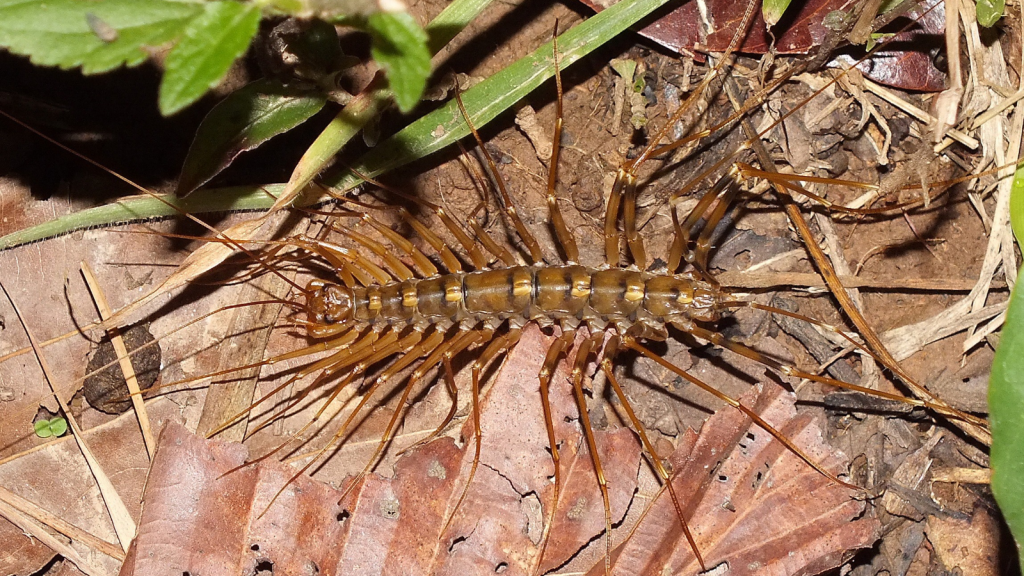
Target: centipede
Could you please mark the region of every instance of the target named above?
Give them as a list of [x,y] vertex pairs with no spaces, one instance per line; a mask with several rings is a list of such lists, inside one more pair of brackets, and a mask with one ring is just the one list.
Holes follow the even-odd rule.
[[[842,281],[801,214],[796,198],[827,219],[844,217],[868,228],[871,219],[905,214],[940,201],[951,187],[995,174],[1005,160],[975,169],[989,173],[902,187],[915,193],[880,207],[854,207],[824,198],[821,188],[851,184],[834,178],[781,173],[763,144],[797,111],[841,83],[842,71],[821,82],[792,109],[753,125],[752,119],[769,97],[807,71],[800,61],[770,73],[745,99],[736,97],[736,53],[756,11],[751,3],[724,53],[712,55],[691,94],[616,168],[596,216],[568,215],[558,172],[565,153],[563,68],[559,56],[557,23],[548,53],[553,67],[553,125],[539,193],[544,215],[532,222],[502,172],[510,169],[489,148],[456,86],[452,97],[475,146],[475,156],[463,148],[453,163],[473,186],[431,198],[350,169],[365,184],[362,194],[341,194],[317,185],[331,200],[316,207],[294,207],[291,212],[314,224],[309,230],[262,240],[196,236],[178,232],[143,232],[141,237],[231,248],[238,268],[204,288],[269,280],[279,285],[276,293],[261,287],[252,302],[221,306],[190,323],[264,305],[284,309],[271,338],[288,339],[288,350],[191,374],[178,367],[157,386],[169,395],[225,388],[252,373],[260,391],[197,426],[206,437],[255,437],[291,418],[305,423],[275,432],[271,446],[219,471],[216,480],[238,478],[280,458],[290,463],[274,488],[252,507],[254,526],[309,488],[305,477],[327,466],[333,454],[357,443],[354,435],[375,416],[359,461],[344,465],[350,474],[329,495],[338,506],[322,513],[329,522],[354,524],[355,503],[379,470],[413,454],[459,449],[465,465],[430,478],[453,477],[428,538],[435,564],[424,574],[481,569],[508,574],[558,574],[570,568],[587,574],[700,573],[711,569],[800,571],[785,564],[741,567],[695,519],[696,503],[713,479],[727,478],[723,455],[701,481],[680,478],[687,458],[672,456],[637,406],[628,361],[706,395],[743,422],[739,452],[758,439],[817,479],[822,490],[841,490],[852,503],[883,497],[825,453],[791,437],[761,396],[727,394],[663,352],[679,339],[764,368],[775,388],[801,382],[844,391],[895,410],[915,411],[933,425],[983,446],[988,433],[985,418],[939,397],[909,375],[873,333],[863,334],[863,316],[845,307],[846,291],[836,296],[855,330],[753,298],[721,281],[711,260],[739,204],[765,199],[783,207],[828,287]],[[484,407],[490,400],[488,373],[506,370],[521,347],[541,347],[529,366],[536,396],[516,400],[541,410],[546,483],[536,496],[540,510],[528,550],[511,550],[479,564],[462,545],[482,504],[473,500],[486,469]],[[884,367],[903,389],[868,387],[759,349],[717,327],[738,312],[796,320]],[[707,141],[727,132],[740,133],[740,143],[699,168],[660,197],[663,211],[643,214],[649,162],[681,163]],[[600,418],[613,412],[657,488],[631,512],[622,511],[621,464],[609,460]],[[404,420],[424,397],[449,399],[441,419],[395,451]],[[563,553],[558,533],[577,510],[586,505],[601,529],[580,536],[583,552]],[[320,573],[411,573],[404,559],[373,566],[306,561]],[[665,550],[641,568],[634,565],[636,540],[650,525],[662,526]],[[716,98],[731,102],[726,112],[687,135],[670,135],[673,128]],[[247,544],[250,564],[265,567],[273,554],[288,555],[268,541]],[[450,208],[444,195],[476,193],[466,214]],[[597,501],[568,500],[584,477],[596,489]],[[567,420],[578,432],[578,445],[567,444],[564,436]],[[704,445],[680,432],[679,442],[699,453]],[[661,221],[662,233],[650,236],[643,225]],[[600,242],[582,247],[579,229]],[[12,315],[3,317],[6,332],[12,330]],[[759,490],[764,472],[759,471],[752,490]],[[603,381],[603,399],[593,388]]]

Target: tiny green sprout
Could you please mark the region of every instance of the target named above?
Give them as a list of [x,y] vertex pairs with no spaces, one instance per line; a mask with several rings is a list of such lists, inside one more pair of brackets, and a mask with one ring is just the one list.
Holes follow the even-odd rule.
[[34,430],[36,435],[40,438],[60,437],[66,433],[68,426],[67,422],[61,415],[48,420],[44,419],[39,420],[34,423]]
[[872,50],[875,46],[884,42],[891,37],[895,35],[891,33],[872,33],[865,47],[868,51]]

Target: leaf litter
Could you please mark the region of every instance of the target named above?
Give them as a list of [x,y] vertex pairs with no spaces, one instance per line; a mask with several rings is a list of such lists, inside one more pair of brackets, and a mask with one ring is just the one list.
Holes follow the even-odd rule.
[[[466,498],[444,535],[440,531],[463,490],[473,455],[472,441],[442,437],[407,452],[396,461],[393,478],[370,473],[342,500],[348,479],[338,489],[303,475],[287,486],[272,505],[267,504],[294,473],[292,466],[267,460],[227,473],[247,460],[247,449],[237,444],[198,438],[176,423],[166,426],[148,482],[139,534],[120,574],[251,573],[263,563],[282,573],[409,574],[534,573],[539,551],[536,499],[546,506],[552,497],[552,469],[535,378],[552,338],[533,326],[510,353],[481,401],[483,440],[480,466]],[[732,573],[814,574],[838,565],[849,550],[870,545],[877,539],[878,520],[860,517],[865,505],[845,489],[826,480],[738,411],[726,408],[713,415],[698,433],[689,428],[670,458],[677,493],[700,495],[684,503],[696,539],[709,563],[728,562]],[[609,484],[616,539],[614,574],[652,574],[693,572],[697,566],[664,491],[638,492],[640,446],[631,430],[615,427],[597,433]],[[561,364],[552,388],[566,490],[561,494],[541,572],[586,561],[591,574],[603,573],[603,553],[580,554],[604,531],[603,509],[591,461],[574,415],[566,363]],[[845,457],[827,448],[811,415],[798,415],[791,394],[769,381],[744,394],[743,400],[829,469],[842,473]],[[653,496],[652,512],[634,518]],[[631,509],[631,521],[620,523]],[[463,438],[472,430],[465,424]]]
[[[930,276],[937,276],[936,271],[940,274],[946,271],[934,263],[928,262],[926,258],[924,262],[916,262],[903,251],[891,259],[885,262],[886,270],[891,269],[894,278],[898,279],[906,274],[907,270],[912,271],[913,275]],[[895,298],[887,294],[868,294],[867,297],[869,302],[868,306],[869,310],[881,306],[889,306],[909,311],[918,307],[926,299],[912,296],[901,296]],[[960,352],[958,342],[946,342],[940,344],[943,348],[936,348],[937,345],[933,345],[933,349],[922,355],[922,359],[915,361],[919,364],[930,364],[938,365],[937,358],[952,358],[958,356]],[[910,441],[911,445],[913,444],[913,437],[909,434],[916,434],[916,432],[909,433],[905,430],[901,431],[897,431],[893,420],[887,420],[884,426],[877,427],[872,433],[879,437],[890,439],[895,443]],[[856,245],[847,247],[852,253],[864,253],[863,246],[859,246],[866,240],[861,239],[860,236],[855,236],[852,241]],[[882,463],[876,471],[877,476],[884,477],[887,473],[887,464]],[[837,424],[841,427],[844,426],[852,419],[847,416]],[[952,451],[963,450],[962,443],[958,443]],[[926,557],[928,556],[927,543],[921,549]],[[941,450],[944,444],[949,442],[945,440],[936,447],[936,450]],[[856,454],[855,450],[859,450],[859,448],[847,448],[851,454]],[[815,314],[821,317],[827,317],[829,313],[827,311],[821,314]],[[848,437],[847,441],[854,446],[858,444]],[[972,465],[971,463],[960,460],[961,465]],[[897,322],[892,320],[893,323],[901,324],[905,321],[901,320]],[[883,111],[887,116],[893,113],[890,111]],[[481,465],[481,471],[477,474],[482,474],[485,468]],[[885,232],[886,235],[897,235],[890,232]],[[979,462],[984,465],[983,461],[976,460],[975,466]],[[22,271],[29,267],[23,264]],[[865,443],[864,446],[872,446],[872,443]],[[973,276],[972,272],[966,272],[968,276]],[[877,260],[869,263],[872,264],[878,264]],[[872,454],[872,457],[880,456],[880,454]],[[939,538],[937,530],[935,539]],[[437,467],[433,467],[436,475]],[[908,540],[908,545],[913,541]],[[884,296],[887,300],[881,300]],[[619,536],[615,540],[619,542]],[[522,154],[517,157],[522,158]],[[539,443],[543,446],[543,441]],[[976,458],[976,454],[971,456]],[[897,466],[897,464],[892,464],[892,466]],[[952,558],[952,556],[947,556],[947,558]],[[946,364],[945,360],[941,363]],[[875,448],[869,448],[870,451]],[[965,280],[972,279],[969,277]],[[954,381],[958,380],[954,377]],[[874,299],[873,304],[871,299]],[[486,449],[484,453],[486,455]]]

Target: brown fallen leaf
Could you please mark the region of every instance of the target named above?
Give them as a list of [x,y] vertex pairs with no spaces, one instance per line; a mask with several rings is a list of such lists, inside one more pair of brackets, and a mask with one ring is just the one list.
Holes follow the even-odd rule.
[[[730,574],[816,574],[837,566],[850,550],[869,546],[878,538],[879,522],[873,518],[860,518],[865,506],[849,490],[828,480],[737,410],[724,407],[708,419],[698,434],[688,430],[671,458],[674,486],[689,520],[689,524],[708,568],[728,564]],[[623,543],[614,551],[613,574],[694,574],[701,571],[676,519],[667,491],[663,490]],[[803,449],[810,457],[834,473],[843,472],[844,457],[828,448],[811,416],[796,413],[793,395],[772,383],[762,383],[740,400]],[[604,574],[602,563],[589,570],[590,575]]]
[[943,568],[948,571],[979,576],[988,576],[1003,573],[1006,564],[1000,560],[999,539],[999,522],[983,507],[978,507],[967,520],[951,517],[928,516],[925,525],[925,531],[936,555]]
[[[249,574],[261,566],[285,574],[522,574],[543,573],[582,559],[592,574],[603,574],[603,554],[580,554],[589,546],[603,546],[604,513],[592,466],[577,421],[564,361],[551,386],[556,432],[561,442],[563,488],[544,559],[539,558],[541,530],[553,494],[552,467],[537,389],[536,371],[552,338],[533,326],[510,354],[482,400],[483,440],[481,462],[466,498],[445,534],[440,532],[461,494],[473,457],[473,443],[443,437],[408,452],[396,461],[394,476],[366,475],[341,502],[342,491],[303,475],[288,485],[268,508],[268,503],[295,472],[283,462],[265,462],[222,475],[246,460],[246,449],[240,445],[199,439],[175,423],[165,429],[148,483],[139,535],[121,574]],[[690,524],[709,566],[727,562],[735,573],[815,573],[838,565],[845,552],[874,542],[879,524],[873,519],[856,519],[865,507],[844,488],[830,483],[737,411],[728,407],[711,417],[699,435],[689,430],[670,461]],[[698,569],[667,495],[662,492],[636,525],[615,531],[629,536],[615,551],[613,569],[618,574],[693,573]],[[838,470],[843,461],[825,446],[811,417],[796,414],[791,394],[772,384],[760,386],[743,400],[829,469]],[[647,500],[635,500],[640,448],[632,432],[621,428],[596,433],[611,494],[613,521],[621,522],[628,508]]]
[[[552,466],[537,387],[537,372],[552,338],[531,327],[508,357],[482,400],[483,439],[481,463],[465,500],[446,533],[440,533],[460,496],[473,458],[472,441],[459,448],[451,438],[440,438],[407,453],[397,461],[392,479],[370,473],[340,502],[342,491],[303,475],[287,486],[268,508],[269,502],[294,473],[292,468],[280,462],[266,462],[225,474],[246,460],[246,449],[242,445],[198,439],[177,423],[164,429],[148,483],[139,534],[120,574],[232,574],[252,572],[262,565],[284,574],[471,574],[500,571],[506,574],[532,574],[539,560],[541,515],[532,514],[536,501],[547,507],[553,495]],[[552,397],[561,452],[564,487],[544,564],[560,565],[604,530],[604,511],[590,459],[577,423],[565,361],[553,379]],[[635,491],[640,447],[630,430],[618,429],[596,434],[610,488],[613,518],[620,521]]]
[[[881,83],[908,90],[936,92],[945,89],[945,73],[934,66],[930,49],[942,47],[945,20],[943,6],[941,1],[918,21],[894,38],[893,48],[879,50],[858,68],[867,76]],[[836,16],[848,11],[857,3],[852,0],[811,0],[795,3],[789,7],[782,20],[769,32],[760,11],[755,15],[748,34],[739,47],[739,51],[750,54],[765,54],[772,45],[779,54],[807,54],[826,43],[838,33],[832,28],[842,29],[843,19]],[[724,52],[743,18],[747,3],[730,0],[706,0],[707,19],[714,27],[715,32],[708,34],[697,2],[685,2],[642,28],[640,34],[677,53]],[[923,12],[916,8],[885,29],[898,31],[909,22],[908,18],[918,18]],[[618,0],[582,0],[586,4],[597,11],[615,4]],[[848,64],[857,60],[841,54],[839,60]]]

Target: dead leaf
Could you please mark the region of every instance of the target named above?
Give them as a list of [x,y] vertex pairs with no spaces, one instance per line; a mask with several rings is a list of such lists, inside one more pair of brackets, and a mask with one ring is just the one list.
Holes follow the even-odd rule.
[[[724,408],[712,416],[704,425],[699,436],[689,430],[670,460],[677,495],[698,495],[682,503],[691,530],[708,568],[728,563],[730,574],[817,574],[839,565],[849,550],[869,546],[877,539],[879,524],[874,518],[860,518],[865,503],[853,499],[849,490],[827,480],[736,409]],[[676,519],[667,491],[663,491],[626,541],[614,551],[613,574],[689,574],[701,571]],[[843,470],[843,457],[824,444],[818,427],[809,415],[796,413],[792,395],[775,385],[766,382],[740,400],[791,439],[813,459],[835,473]],[[601,563],[590,570],[591,575],[604,574]]]
[[[532,503],[550,504],[552,466],[537,387],[537,373],[551,339],[533,325],[510,353],[482,402],[483,438],[481,462],[467,496],[446,534],[440,531],[462,493],[473,455],[473,443],[458,448],[451,438],[441,438],[408,453],[397,461],[394,478],[368,474],[340,504],[341,491],[303,475],[285,488],[271,506],[270,501],[295,472],[282,462],[262,463],[223,475],[246,460],[246,449],[239,445],[199,439],[175,423],[164,431],[149,480],[139,535],[121,574],[234,574],[254,571],[261,563],[285,574],[324,573],[365,574],[474,574],[483,571],[530,575],[539,559],[539,543],[531,538],[542,518],[530,513]],[[604,530],[604,512],[592,465],[576,421],[567,366],[562,362],[553,379],[552,397],[561,449],[564,487],[544,564],[560,565]],[[611,492],[613,518],[621,519],[634,493],[640,446],[628,429],[600,432],[597,436]]]
[[[859,67],[866,76],[881,83],[909,90],[936,92],[945,89],[945,73],[934,66],[928,48],[937,45],[941,48],[945,21],[942,2],[893,40],[894,49],[883,48],[874,54]],[[675,52],[690,54],[696,52],[724,52],[742,21],[746,7],[746,3],[729,0],[707,0],[707,15],[715,31],[709,35],[705,30],[704,19],[696,2],[687,2],[641,29],[640,34]],[[781,54],[807,54],[825,43],[832,32],[827,22],[834,12],[849,11],[857,2],[850,0],[813,0],[792,5],[779,24],[772,29],[775,51]],[[739,47],[739,51],[750,54],[765,54],[773,44],[773,39],[759,10],[750,26],[750,31]],[[909,23],[908,18],[917,18],[921,12],[915,9],[888,27],[898,30]],[[615,4],[617,0],[582,0],[596,11]],[[839,60],[853,64],[857,57],[842,56]],[[903,50],[898,46],[913,46]]]
[[[232,574],[269,566],[282,573],[419,574],[534,573],[538,561],[540,524],[552,498],[552,467],[537,389],[537,371],[552,337],[531,326],[505,362],[482,402],[483,440],[481,462],[466,499],[444,534],[440,531],[461,494],[473,457],[472,441],[459,448],[451,438],[439,438],[398,458],[392,479],[370,473],[339,503],[342,491],[301,475],[268,507],[270,501],[294,472],[279,462],[263,463],[221,476],[245,460],[245,449],[233,444],[198,439],[176,424],[165,430],[147,489],[145,509],[134,553],[121,574]],[[678,495],[698,495],[683,502],[692,529],[709,566],[726,562],[738,573],[816,573],[838,565],[847,551],[873,543],[879,526],[874,519],[858,519],[865,505],[851,498],[849,491],[828,481],[737,411],[727,407],[708,420],[699,436],[690,430],[671,460]],[[563,487],[541,573],[566,564],[595,542],[603,547],[604,512],[591,461],[574,417],[574,404],[563,361],[552,383],[557,437],[561,440]],[[656,574],[695,571],[697,566],[666,494],[661,494],[614,555],[616,574]],[[842,457],[829,450],[811,416],[797,414],[790,394],[768,383],[743,400],[830,470],[841,470]],[[640,448],[631,430],[614,429],[597,433],[604,469],[609,482],[614,522],[620,522],[634,497]],[[588,567],[591,574],[603,573],[603,555],[590,556],[598,561]]]
[[999,550],[1000,531],[998,523],[984,508],[978,507],[967,521],[952,517],[944,518],[932,515],[928,516],[925,531],[934,551],[942,565],[947,571],[978,576],[988,576],[1002,573]]

